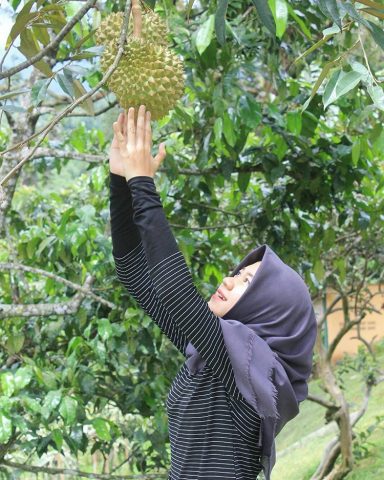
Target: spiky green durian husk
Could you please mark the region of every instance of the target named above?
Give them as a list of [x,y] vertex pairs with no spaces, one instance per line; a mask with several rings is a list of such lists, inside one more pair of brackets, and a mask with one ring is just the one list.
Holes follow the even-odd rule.
[[[157,120],[167,114],[174,106],[184,91],[184,71],[182,61],[171,51],[166,47],[146,42],[141,38],[132,37],[131,41],[124,47],[124,52],[118,66],[107,83],[109,88],[116,96],[121,107],[125,108],[134,107],[138,109],[142,103],[151,113],[151,120]],[[113,62],[116,55],[116,50],[111,43],[105,50],[101,62],[101,71],[106,71]]]
[[[142,25],[141,38],[146,41],[164,46],[168,45],[168,30],[165,21],[156,13],[149,9],[146,11],[142,11]],[[95,34],[96,38],[96,43],[100,45],[107,45],[111,42],[117,43],[119,39],[123,21],[123,13],[121,12],[109,14],[100,24]],[[130,19],[127,38],[127,44],[132,37],[133,31],[133,21],[132,17]]]

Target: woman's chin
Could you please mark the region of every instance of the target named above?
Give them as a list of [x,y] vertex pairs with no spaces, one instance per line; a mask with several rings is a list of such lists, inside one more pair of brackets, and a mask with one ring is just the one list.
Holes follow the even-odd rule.
[[216,309],[214,303],[214,301],[210,300],[209,300],[207,304],[208,304],[208,306],[213,313],[216,314]]

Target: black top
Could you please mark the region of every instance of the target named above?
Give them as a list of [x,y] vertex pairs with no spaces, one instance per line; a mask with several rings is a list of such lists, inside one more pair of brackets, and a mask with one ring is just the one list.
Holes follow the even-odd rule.
[[148,176],[135,177],[126,182],[125,178],[110,172],[110,205],[113,254],[118,278],[138,303],[182,354],[186,357],[186,348],[190,340],[206,362],[205,367],[200,372],[192,374],[184,362],[173,382],[166,401],[171,449],[171,468],[168,479],[177,480],[223,479],[240,480],[255,480],[261,470],[261,420],[255,411],[246,401],[236,386],[234,374],[226,349],[219,319],[209,308],[207,303],[196,290],[183,256],[178,247],[167,220],[153,179]]

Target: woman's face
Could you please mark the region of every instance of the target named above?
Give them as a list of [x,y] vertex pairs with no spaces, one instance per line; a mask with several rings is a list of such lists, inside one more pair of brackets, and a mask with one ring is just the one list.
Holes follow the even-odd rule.
[[225,277],[217,291],[211,297],[208,303],[208,305],[211,310],[216,316],[223,317],[235,304],[240,298],[249,286],[252,279],[260,265],[261,261],[258,261],[243,268],[233,277]]

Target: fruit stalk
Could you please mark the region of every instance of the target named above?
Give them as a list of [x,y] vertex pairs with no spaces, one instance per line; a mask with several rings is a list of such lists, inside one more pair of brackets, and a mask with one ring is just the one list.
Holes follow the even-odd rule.
[[133,36],[139,38],[141,37],[142,25],[142,21],[141,8],[139,4],[139,0],[132,0],[132,6],[133,26]]

